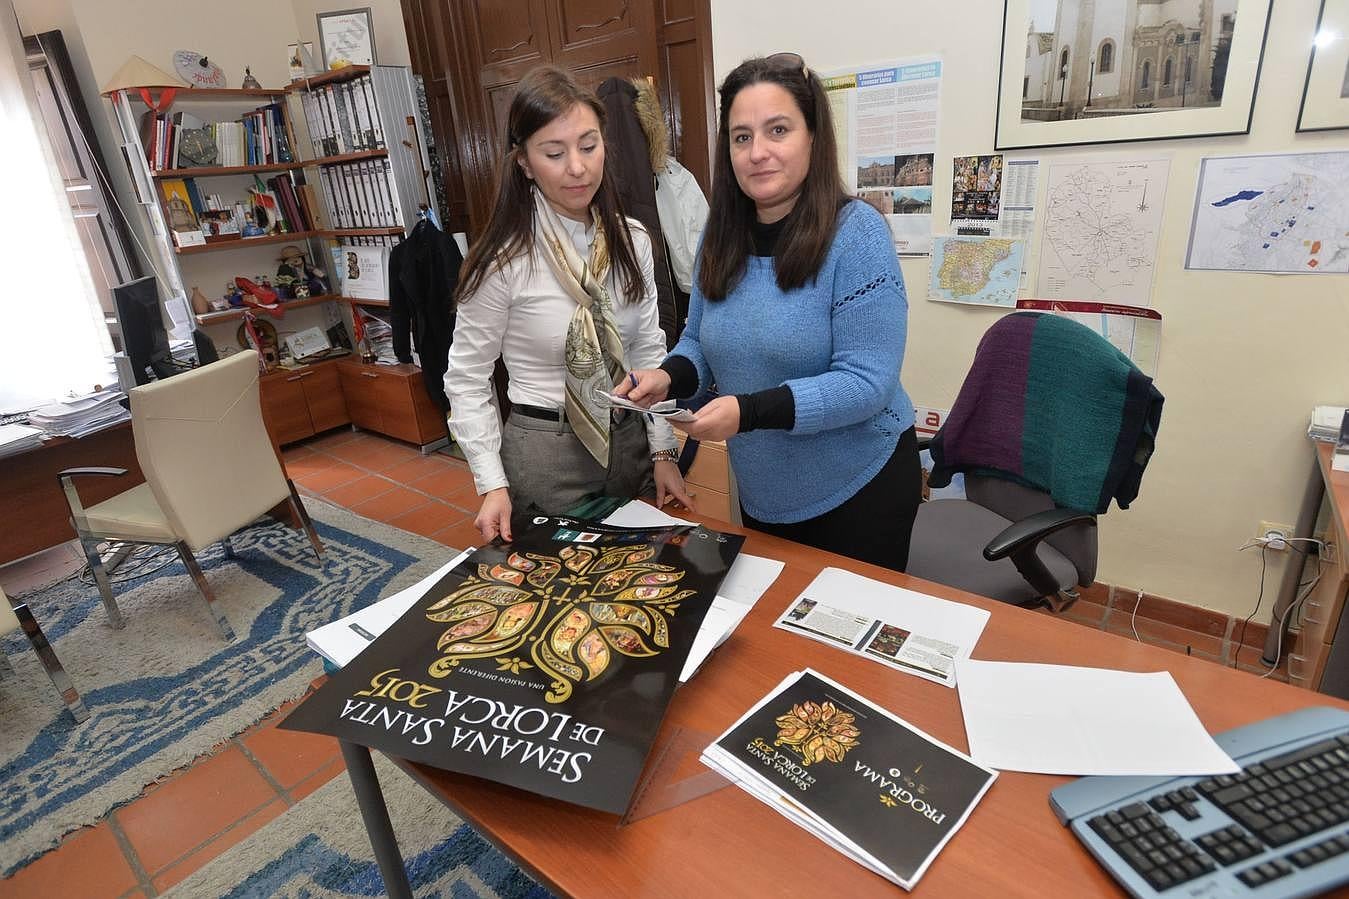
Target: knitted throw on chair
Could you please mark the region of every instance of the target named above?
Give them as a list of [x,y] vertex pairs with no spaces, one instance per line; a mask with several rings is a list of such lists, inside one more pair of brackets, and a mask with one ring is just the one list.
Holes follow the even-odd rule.
[[1068,318],[1046,313],[1024,312],[1005,316],[987,331],[976,350],[974,361],[948,418],[930,446],[934,465],[929,482],[934,487],[946,486],[955,472],[970,472],[1009,478],[1049,494],[1058,506],[1099,514],[1106,512],[1112,498],[1124,509],[1138,494],[1142,475],[1153,450],[1164,398],[1149,379],[1127,357],[1094,331]]

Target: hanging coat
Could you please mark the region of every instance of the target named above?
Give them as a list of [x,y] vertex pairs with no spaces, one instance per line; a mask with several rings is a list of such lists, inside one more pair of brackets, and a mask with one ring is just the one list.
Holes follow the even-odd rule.
[[389,260],[389,293],[393,348],[399,362],[409,363],[413,361],[411,349],[415,346],[428,394],[444,411],[450,410],[443,383],[455,322],[453,297],[463,259],[455,240],[427,221],[422,219],[413,229],[409,236],[392,250]]

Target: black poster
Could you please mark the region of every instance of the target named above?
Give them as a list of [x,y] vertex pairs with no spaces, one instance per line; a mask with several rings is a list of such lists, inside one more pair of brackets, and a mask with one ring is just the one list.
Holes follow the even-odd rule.
[[913,729],[851,692],[807,670],[728,732],[715,745],[762,779],[777,793],[829,823],[908,884],[915,882],[939,849],[949,839],[997,775]]
[[540,516],[510,544],[482,547],[448,574],[370,646],[296,709],[281,727],[331,735],[413,761],[481,777],[604,811],[622,813],[627,807],[697,631],[744,538],[692,526],[641,530],[618,529],[576,520]]

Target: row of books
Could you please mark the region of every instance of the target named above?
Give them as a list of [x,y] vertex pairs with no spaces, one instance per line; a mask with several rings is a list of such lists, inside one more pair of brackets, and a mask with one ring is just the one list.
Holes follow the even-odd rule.
[[324,167],[320,171],[320,179],[327,207],[337,228],[378,228],[402,226],[400,207],[389,159],[372,159]]
[[[324,223],[312,187],[305,182],[303,172],[283,172],[265,180],[255,177],[246,202],[226,200],[220,194],[202,194],[195,179],[165,179],[160,186],[165,198],[166,218],[178,246],[258,235],[248,233],[252,224],[263,233],[305,231],[323,229]],[[184,240],[181,235],[201,231],[201,237]]]
[[142,118],[142,143],[146,150],[150,169],[154,171],[202,166],[241,166],[290,163],[294,161],[286,131],[284,117],[279,103],[272,103],[245,114],[236,121],[206,122],[188,112],[158,113],[149,110]]
[[313,153],[317,157],[331,156],[360,151],[386,148],[386,143],[371,78],[369,74],[342,83],[326,85],[301,93],[302,104],[309,127]]

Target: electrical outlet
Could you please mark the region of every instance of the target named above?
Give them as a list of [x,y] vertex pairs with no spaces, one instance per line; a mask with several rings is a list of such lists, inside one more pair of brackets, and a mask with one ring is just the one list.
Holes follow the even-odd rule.
[[[1279,534],[1286,538],[1294,535],[1294,526],[1289,524],[1263,520],[1259,522],[1255,538],[1263,540],[1272,532]],[[1326,561],[1333,561],[1333,544],[1326,544],[1322,552],[1322,558]],[[1276,543],[1271,541],[1267,543],[1270,549],[1278,551],[1286,550],[1291,544],[1287,542]],[[1329,539],[1325,532],[1317,532],[1312,535],[1314,539],[1325,542]],[[1316,548],[1312,543],[1297,543],[1298,548],[1309,551]]]
[[[1269,521],[1260,521],[1256,535],[1257,539],[1263,539],[1276,532],[1286,538],[1293,535],[1294,529],[1293,525]],[[1266,544],[1271,549],[1281,551],[1287,549],[1289,544],[1285,542],[1277,542],[1271,541]]]

